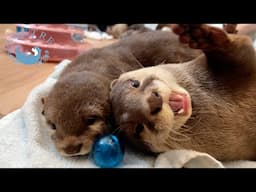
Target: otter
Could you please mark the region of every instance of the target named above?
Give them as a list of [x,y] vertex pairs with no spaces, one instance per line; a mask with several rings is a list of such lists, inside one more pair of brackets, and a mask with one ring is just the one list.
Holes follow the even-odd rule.
[[50,92],[45,98],[42,98],[43,108],[42,114],[44,115],[47,122],[54,132],[52,136],[54,142],[58,150],[62,155],[69,156],[84,155],[90,152],[94,141],[97,136],[108,133],[112,128],[113,122],[111,106],[109,95],[111,81],[119,77],[122,73],[148,66],[152,66],[166,62],[182,62],[191,60],[201,54],[201,52],[190,48],[186,45],[180,45],[177,36],[170,32],[154,31],[132,35],[106,47],[90,50],[79,56],[75,59],[67,66]]
[[208,153],[220,161],[235,160],[256,160],[256,56],[251,39],[247,36],[239,35],[235,29],[229,28],[229,33],[221,29],[203,24],[172,24],[172,30],[179,37],[179,41],[197,50],[201,50],[202,54],[193,60],[179,64],[170,64],[154,66],[125,73],[111,83],[111,91],[110,96],[117,128],[122,135],[137,149],[146,152],[157,154],[174,149],[188,149]]

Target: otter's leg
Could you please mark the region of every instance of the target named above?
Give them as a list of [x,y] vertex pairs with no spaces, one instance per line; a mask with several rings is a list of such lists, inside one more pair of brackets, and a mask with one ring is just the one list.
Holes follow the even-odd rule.
[[[256,57],[254,48],[253,48],[251,40],[246,36],[239,35],[233,34],[229,34],[225,31],[221,29],[204,24],[184,24],[176,25],[172,25],[173,32],[179,35],[179,39],[181,43],[189,44],[190,47],[196,49],[201,49],[205,54],[207,58],[208,64],[218,67],[222,67],[226,69],[232,70],[244,73],[245,72],[256,72]],[[234,32],[235,34],[235,29],[230,32]]]

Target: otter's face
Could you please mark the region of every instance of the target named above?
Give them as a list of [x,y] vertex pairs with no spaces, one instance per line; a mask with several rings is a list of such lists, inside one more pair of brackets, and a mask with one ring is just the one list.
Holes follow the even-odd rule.
[[175,147],[175,143],[171,144],[170,141],[172,137],[175,142],[174,136],[180,136],[175,134],[188,119],[191,115],[192,112],[190,96],[186,90],[177,84],[173,76],[168,72],[158,67],[150,67],[126,73],[120,76],[119,80],[114,80],[111,85],[112,88],[110,96],[116,121],[124,135],[134,144],[141,149],[153,152],[162,152]]
[[55,144],[60,153],[66,156],[84,155],[90,152],[94,141],[97,136],[107,131],[108,127],[108,118],[110,114],[109,89],[109,82],[105,79],[101,79],[101,77],[97,76],[93,73],[85,72],[80,72],[71,74],[59,80],[46,98],[43,99],[44,106],[43,113],[50,128],[54,130],[52,137]]

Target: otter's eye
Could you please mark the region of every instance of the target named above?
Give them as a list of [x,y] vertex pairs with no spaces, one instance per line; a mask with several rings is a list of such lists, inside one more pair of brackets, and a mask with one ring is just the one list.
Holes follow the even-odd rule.
[[130,80],[131,84],[132,87],[137,88],[140,86],[140,82],[137,80]]
[[138,124],[135,129],[135,136],[138,137],[140,136],[140,134],[144,129],[144,128],[143,124]]
[[48,121],[48,123],[51,127],[52,129],[56,130],[56,125],[50,121]]
[[99,119],[95,116],[93,116],[86,119],[86,124],[88,125],[92,125]]
[[160,97],[159,93],[157,92],[152,92],[152,94],[156,97]]
[[52,123],[51,124],[51,128],[55,130],[56,130],[56,125]]

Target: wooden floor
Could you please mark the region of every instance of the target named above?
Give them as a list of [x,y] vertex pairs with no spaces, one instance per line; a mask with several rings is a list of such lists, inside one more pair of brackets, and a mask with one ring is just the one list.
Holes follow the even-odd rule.
[[[17,63],[14,59],[9,57],[3,48],[5,42],[4,37],[6,30],[10,30],[15,31],[15,25],[5,24],[0,24],[0,118],[5,115],[21,107],[24,103],[28,95],[33,88],[45,80],[49,74],[53,72],[56,63],[45,63],[40,65],[34,64],[36,65],[26,65]],[[114,41],[98,41],[88,40],[96,47],[101,47],[109,44]]]

